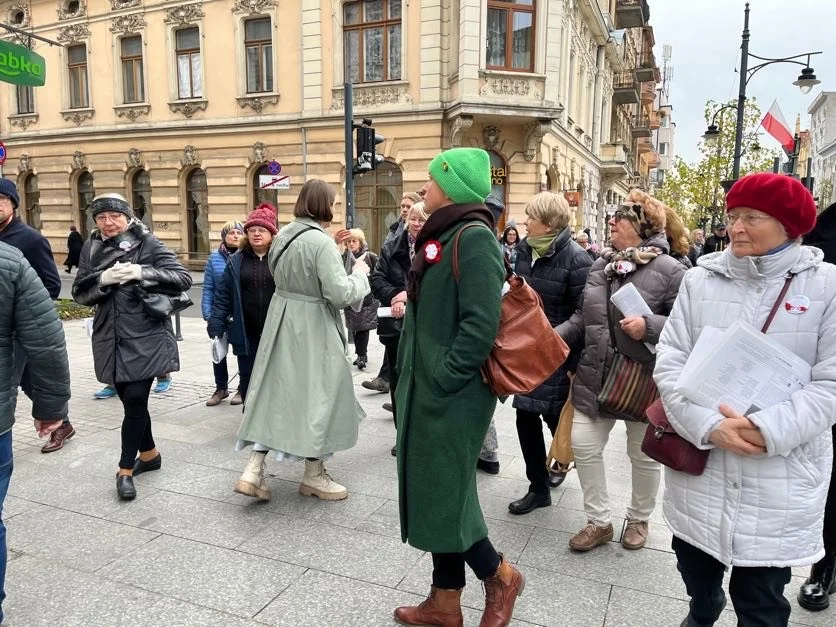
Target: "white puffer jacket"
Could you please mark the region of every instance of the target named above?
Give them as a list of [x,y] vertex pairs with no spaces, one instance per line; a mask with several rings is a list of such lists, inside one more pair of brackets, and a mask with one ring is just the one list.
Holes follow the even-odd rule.
[[[698,267],[686,273],[677,299],[660,338],[654,377],[672,426],[685,438],[702,449],[712,449],[704,475],[692,476],[667,469],[663,514],[673,534],[728,565],[782,567],[812,564],[823,556],[822,521],[832,462],[832,439],[830,428],[836,421],[836,266],[823,262],[821,250],[796,244],[769,256],[736,258],[728,250],[699,258]],[[698,407],[674,391],[675,383],[704,326],[725,329],[737,319],[761,328],[781,290],[788,272],[796,274],[767,334],[812,364],[812,381],[789,400],[748,416],[762,433],[767,444],[767,455],[753,457],[737,455],[706,443],[709,434],[723,417],[717,410]],[[810,305],[804,313],[792,314],[783,306],[793,295],[809,297]]]

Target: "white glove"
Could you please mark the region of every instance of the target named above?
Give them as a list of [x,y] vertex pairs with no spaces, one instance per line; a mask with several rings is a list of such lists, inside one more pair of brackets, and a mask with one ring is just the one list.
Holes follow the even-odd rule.
[[99,281],[100,285],[113,285],[119,283],[121,280],[118,274],[119,269],[115,267],[111,267],[101,273]]
[[125,283],[131,281],[140,281],[142,278],[142,265],[133,263],[129,263],[115,269],[116,273],[120,283]]

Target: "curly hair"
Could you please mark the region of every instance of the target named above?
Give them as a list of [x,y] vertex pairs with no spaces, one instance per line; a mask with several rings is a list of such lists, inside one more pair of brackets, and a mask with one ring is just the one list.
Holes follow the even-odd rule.
[[671,248],[671,251],[681,256],[686,256],[690,249],[690,243],[688,230],[684,222],[681,218],[671,207],[664,206],[666,222],[665,233]]
[[665,232],[666,218],[666,207],[662,202],[639,189],[634,188],[629,191],[626,201],[627,204],[639,204],[643,208],[645,220],[650,226],[653,233],[661,233]]

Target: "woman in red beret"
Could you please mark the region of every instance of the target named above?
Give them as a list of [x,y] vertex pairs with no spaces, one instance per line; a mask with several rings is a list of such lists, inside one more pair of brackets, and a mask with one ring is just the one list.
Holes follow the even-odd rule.
[[[672,544],[691,603],[684,626],[714,625],[727,602],[722,587],[725,569],[731,568],[729,591],[740,625],[788,625],[791,607],[783,593],[793,567],[812,564],[823,557],[822,520],[832,461],[831,427],[836,421],[836,267],[823,262],[821,249],[801,245],[801,237],[814,227],[817,209],[810,193],[798,180],[780,174],[758,173],[738,180],[726,196],[729,248],[699,258],[697,267],[687,273],[659,343],[654,376],[670,423],[677,433],[697,447],[710,451],[704,473],[696,477],[666,468],[664,516],[674,536]],[[785,401],[739,413],[720,401],[701,407],[680,394],[676,383],[696,342],[705,327],[727,328],[736,320],[766,331],[771,341],[791,351],[811,365],[811,381]],[[730,373],[744,386],[751,372]]]

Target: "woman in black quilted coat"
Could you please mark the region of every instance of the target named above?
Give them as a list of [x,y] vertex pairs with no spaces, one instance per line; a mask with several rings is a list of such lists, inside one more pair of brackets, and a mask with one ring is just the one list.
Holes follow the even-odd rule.
[[[380,304],[371,293],[362,300],[361,310],[357,311],[349,307],[344,310],[347,328],[353,335],[355,350],[357,357],[353,363],[361,370],[365,369],[367,365],[367,353],[370,331],[376,329],[378,325],[377,310]],[[349,229],[350,235],[345,242],[347,248],[343,255],[346,270],[349,274],[355,260],[362,260],[370,267],[370,273],[374,271],[378,258],[375,254],[369,251],[364,233],[360,228]]]
[[[560,195],[550,192],[543,192],[531,199],[525,207],[527,237],[517,245],[516,273],[524,278],[541,297],[546,315],[553,327],[569,319],[576,308],[582,295],[592,259],[588,253],[572,239],[569,223],[570,209],[566,200]],[[516,425],[530,486],[526,495],[508,505],[511,514],[525,514],[536,508],[551,505],[550,487],[557,487],[563,482],[566,472],[547,472],[541,417],[553,435],[556,431],[560,412],[569,395],[568,371],[572,371],[580,347],[571,345],[572,352],[568,361],[541,385],[528,394],[515,396],[513,404],[517,414]]]

